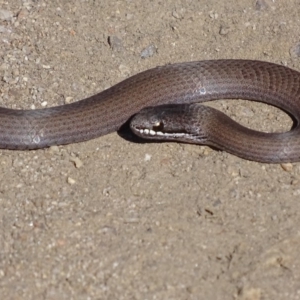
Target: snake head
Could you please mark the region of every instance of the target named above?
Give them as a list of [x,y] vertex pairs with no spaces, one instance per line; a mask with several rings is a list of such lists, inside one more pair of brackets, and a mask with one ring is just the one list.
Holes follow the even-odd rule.
[[131,130],[137,135],[146,139],[172,141],[177,141],[190,143],[205,144],[207,139],[206,133],[204,129],[201,125],[198,119],[199,116],[195,114],[194,104],[185,104],[175,105],[164,105],[153,107],[147,107],[143,109],[133,117],[130,124]]

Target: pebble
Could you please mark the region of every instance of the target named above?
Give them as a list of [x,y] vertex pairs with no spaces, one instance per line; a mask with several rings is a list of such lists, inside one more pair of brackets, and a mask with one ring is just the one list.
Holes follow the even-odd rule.
[[257,0],[255,4],[255,9],[259,11],[267,9],[268,6],[266,2],[264,1],[266,0]]
[[4,26],[0,25],[0,33],[10,33],[11,31],[11,30]]
[[297,179],[293,179],[291,182],[292,185],[298,185],[299,184],[299,180]]
[[118,68],[122,76],[125,77],[129,75],[130,75],[130,70],[126,65],[120,64]]
[[153,56],[157,51],[157,47],[156,49],[155,45],[152,44],[150,45],[144,49],[142,50],[141,54],[141,58],[145,59],[146,58]]
[[123,44],[121,39],[117,36],[109,36],[108,38],[108,42],[110,46],[113,51],[121,52],[123,49]]
[[49,150],[51,153],[55,153],[59,152],[59,147],[55,145],[53,147],[52,145],[49,149]]
[[254,115],[254,113],[250,108],[243,106],[241,108],[241,114],[246,117],[253,117]]
[[297,43],[297,44],[290,48],[290,56],[292,57],[296,57],[294,58],[300,57],[300,43]]
[[134,15],[130,13],[128,13],[125,15],[127,20],[129,20],[133,19]]
[[227,35],[229,32],[229,27],[227,26],[221,26],[219,32],[220,35]]
[[180,20],[184,18],[183,15],[183,13],[184,11],[177,12],[179,11],[175,10],[172,12],[172,16],[176,19],[180,19]]
[[65,99],[65,103],[68,104],[72,102],[73,98],[74,97],[68,97],[68,95]]
[[74,162],[75,167],[77,168],[81,168],[83,166],[83,162],[77,157],[72,157],[71,156],[70,161]]
[[262,294],[263,294],[262,290],[258,288],[248,287],[246,288],[242,288],[241,291],[241,295],[242,295],[241,299],[248,300],[261,300],[262,298]]
[[218,19],[218,13],[214,12],[215,11],[210,11],[209,13],[209,17],[213,19]]
[[70,185],[74,185],[76,182],[73,178],[69,177],[68,176],[67,181]]
[[5,21],[10,21],[12,19],[13,15],[14,14],[10,11],[2,9],[0,9],[0,20]]
[[293,168],[293,165],[290,163],[282,163],[281,166],[283,170],[287,172],[291,172]]
[[25,19],[28,15],[29,14],[27,9],[24,8],[20,10],[17,15],[18,20],[20,20]]
[[12,163],[13,167],[17,168],[22,167],[24,163],[23,162],[23,161],[18,158],[14,159]]
[[144,161],[146,161],[146,162],[151,160],[152,156],[151,154],[146,153],[145,156]]

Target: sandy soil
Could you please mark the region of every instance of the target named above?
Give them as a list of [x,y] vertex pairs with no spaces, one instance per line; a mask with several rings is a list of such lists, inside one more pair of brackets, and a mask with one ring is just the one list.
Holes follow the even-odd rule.
[[[228,154],[205,147],[172,143],[139,144],[128,141],[114,133],[88,142],[36,151],[0,151],[0,299],[243,299],[247,300],[272,299],[300,299],[300,164],[270,165],[247,161]],[[81,99],[98,92],[134,74],[154,66],[183,61],[225,58],[245,58],[272,61],[300,70],[299,47],[300,0],[250,0],[194,0],[140,1],[79,0],[69,1],[0,0],[0,73],[1,105],[16,108],[34,108],[47,107]],[[264,105],[242,101],[217,101],[216,106],[249,127],[267,131],[289,129],[292,120],[278,110]]]

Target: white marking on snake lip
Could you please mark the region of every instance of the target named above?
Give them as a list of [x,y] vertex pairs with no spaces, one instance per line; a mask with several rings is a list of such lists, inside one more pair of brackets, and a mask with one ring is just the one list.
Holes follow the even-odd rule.
[[160,131],[156,131],[147,129],[138,129],[139,132],[144,135],[158,136],[173,137],[182,137],[188,135],[185,133],[165,133]]

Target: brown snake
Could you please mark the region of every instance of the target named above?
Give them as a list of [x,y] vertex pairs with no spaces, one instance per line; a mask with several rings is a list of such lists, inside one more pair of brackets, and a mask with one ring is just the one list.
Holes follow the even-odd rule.
[[[142,116],[148,117],[148,111],[143,112],[134,119],[131,126],[135,132],[140,135],[155,131],[162,132],[154,136],[167,135],[174,140],[174,133],[178,134],[175,140],[211,145],[248,159],[265,162],[291,162],[300,160],[300,134],[299,130],[300,110],[300,73],[286,67],[266,62],[245,60],[214,60],[173,64],[148,70],[131,77],[100,93],[93,96],[74,103],[50,108],[31,110],[16,110],[4,108],[0,108],[0,148],[15,149],[34,149],[83,141],[95,138],[117,130],[132,116],[145,107],[166,104],[186,104],[182,106],[165,106],[162,114],[154,108],[155,115],[146,120],[140,120]],[[284,133],[264,133],[251,130],[243,127],[218,111],[198,105],[185,105],[193,103],[219,99],[238,98],[264,102],[279,107],[293,116],[296,124],[292,130]],[[171,120],[182,125],[179,129],[178,125],[169,126]],[[148,131],[142,130],[145,124],[149,126]],[[188,141],[185,136],[191,137]]]

